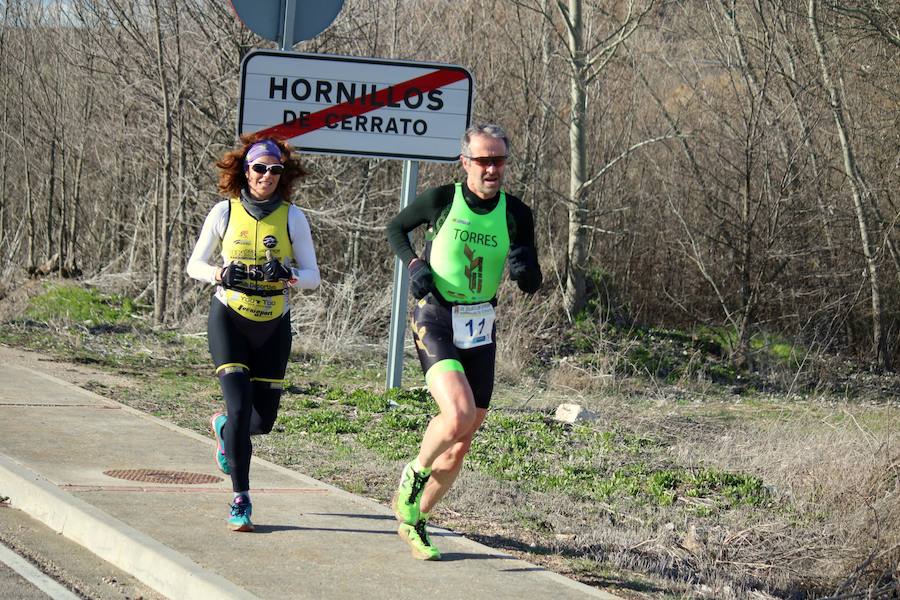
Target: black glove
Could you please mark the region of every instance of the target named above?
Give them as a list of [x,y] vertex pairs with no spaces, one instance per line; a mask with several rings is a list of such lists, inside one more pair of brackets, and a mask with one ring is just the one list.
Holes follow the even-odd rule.
[[428,263],[420,259],[414,259],[410,264],[408,269],[410,278],[410,291],[416,299],[421,299],[434,290],[434,282],[432,272]]
[[248,275],[246,264],[239,262],[233,262],[222,269],[221,276],[221,282],[226,287],[234,287],[239,285],[247,279]]
[[250,265],[247,270],[247,278],[252,281],[258,282],[264,280],[264,275],[262,267],[257,265]]
[[281,280],[286,280],[291,279],[293,273],[276,258],[272,257],[262,266],[262,270],[265,281],[270,282]]
[[508,257],[509,272],[510,278],[514,281],[519,281],[526,273],[529,268],[536,264],[536,256],[534,248],[530,246],[518,245],[513,244],[511,247]]

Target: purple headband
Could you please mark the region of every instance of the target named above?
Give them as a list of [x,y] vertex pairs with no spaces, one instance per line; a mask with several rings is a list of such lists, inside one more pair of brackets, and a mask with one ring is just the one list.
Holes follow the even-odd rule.
[[280,161],[282,160],[282,154],[280,149],[274,141],[267,139],[252,145],[247,152],[245,158],[245,166],[246,166],[263,156],[272,156],[276,158]]

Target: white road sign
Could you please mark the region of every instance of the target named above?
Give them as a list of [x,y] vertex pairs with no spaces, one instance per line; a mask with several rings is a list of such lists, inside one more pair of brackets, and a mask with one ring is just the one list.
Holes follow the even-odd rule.
[[266,50],[249,52],[242,61],[238,133],[257,132],[286,141],[305,152],[447,162],[458,160],[460,136],[470,123],[473,81],[470,72],[459,66],[381,59],[293,53]]

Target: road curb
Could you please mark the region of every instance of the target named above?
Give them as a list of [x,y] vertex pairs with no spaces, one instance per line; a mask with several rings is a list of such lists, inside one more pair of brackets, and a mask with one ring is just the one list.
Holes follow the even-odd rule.
[[205,570],[185,556],[93,507],[76,497],[63,491],[45,479],[5,455],[0,454],[0,492],[10,498],[10,505],[23,511],[117,567],[131,574],[153,589],[173,600],[189,600],[199,598],[221,598],[239,600],[259,600],[255,596],[220,576]]

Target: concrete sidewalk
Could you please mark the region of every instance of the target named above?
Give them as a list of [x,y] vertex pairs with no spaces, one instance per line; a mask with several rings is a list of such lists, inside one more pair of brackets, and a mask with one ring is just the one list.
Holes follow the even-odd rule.
[[35,369],[6,361],[0,399],[0,495],[9,496],[11,505],[24,511],[172,599],[238,598],[393,599],[554,599],[617,598],[438,528],[430,535],[445,557],[441,562],[423,562],[412,558],[406,544],[396,535],[397,524],[388,508],[255,457],[252,472],[255,533],[232,533],[225,526],[231,482],[215,469],[212,440],[109,400]]

